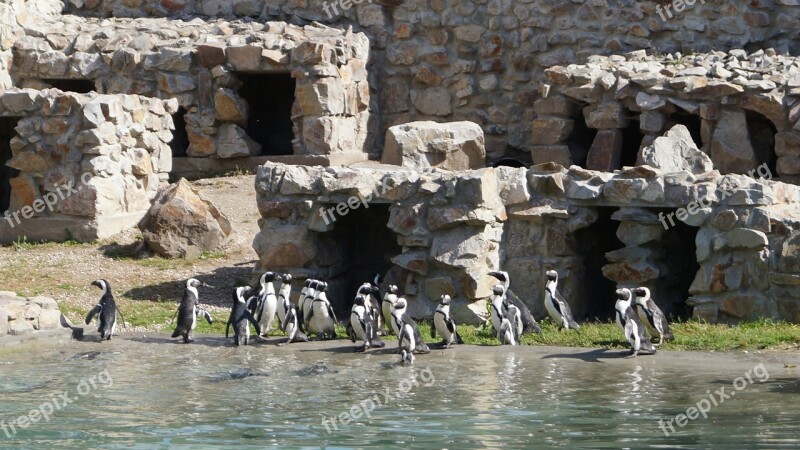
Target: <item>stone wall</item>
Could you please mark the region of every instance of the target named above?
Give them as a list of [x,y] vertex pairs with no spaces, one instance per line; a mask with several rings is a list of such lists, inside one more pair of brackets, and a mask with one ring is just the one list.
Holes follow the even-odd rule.
[[[369,44],[365,35],[321,26],[297,26],[276,22],[263,23],[219,20],[210,22],[157,19],[128,19],[100,20],[63,15],[56,21],[31,24],[25,27],[26,35],[16,40],[13,45],[14,61],[11,74],[18,86],[44,88],[49,80],[76,79],[91,80],[95,91],[112,94],[133,94],[165,99],[175,98],[184,110],[189,143],[186,157],[234,158],[274,154],[247,134],[249,113],[261,105],[248,103],[240,90],[243,76],[255,74],[284,74],[296,83],[294,104],[284,117],[267,117],[265,121],[288,121],[288,134],[295,134],[288,153],[297,156],[325,156],[333,163],[346,163],[366,159],[373,146],[376,124],[370,124],[370,90],[367,80]],[[273,90],[286,88],[263,85],[257,89]],[[270,123],[259,123],[262,128]]]
[[0,291],[0,339],[7,335],[18,336],[31,336],[35,331],[56,330],[62,329],[61,320],[61,313],[57,303],[52,299],[45,297],[34,297],[30,298],[18,297],[14,292]]
[[163,16],[168,17],[251,17],[258,21],[283,20],[301,24],[317,21],[343,28],[350,25],[368,35],[375,55],[381,114],[378,148],[387,127],[417,120],[453,121],[468,120],[480,124],[486,132],[488,153],[493,160],[504,154],[527,158],[536,142],[531,124],[535,117],[534,104],[542,71],[550,66],[584,62],[592,55],[625,53],[646,48],[650,53],[705,52],[716,50],[774,48],[783,55],[800,53],[800,30],[796,26],[800,17],[800,5],[794,0],[779,0],[764,2],[731,2],[724,0],[708,0],[684,7],[683,12],[662,9],[668,2],[646,0],[566,1],[536,0],[518,2],[509,0],[467,1],[425,0],[353,2],[351,9],[334,11],[324,6],[339,3],[325,0],[172,0],[69,0],[64,9],[75,14],[105,17]]
[[[20,117],[10,144],[13,155],[6,165],[19,173],[10,180],[11,190],[10,208],[0,223],[0,242],[9,242],[17,238],[62,240],[71,236],[84,241],[107,237],[134,226],[147,211],[161,181],[166,181],[170,170],[172,158],[168,143],[171,139],[172,114],[177,108],[177,102],[132,95],[71,94],[55,90],[11,89],[0,95],[0,117]],[[49,198],[53,206],[43,206],[42,201]]]
[[8,72],[12,64],[12,54],[11,49],[16,39],[24,34],[24,27],[41,19],[57,16],[63,8],[63,4],[59,1],[53,0],[26,1],[22,0],[0,0],[0,93],[13,85]]
[[[800,280],[797,271],[796,241],[800,240],[800,187],[741,175],[722,175],[716,171],[694,174],[687,171],[668,172],[642,166],[609,173],[547,163],[528,168],[488,168],[455,173],[434,169],[421,173],[392,166],[372,168],[330,168],[268,164],[259,169],[256,182],[261,229],[253,244],[260,259],[255,271],[273,270],[329,280],[337,293],[338,283],[346,282],[347,261],[342,261],[333,232],[342,213],[323,216],[319,211],[360,198],[370,198],[368,205],[389,204],[385,226],[392,230],[402,251],[392,257],[385,281],[399,285],[416,317],[430,317],[440,293],[455,294],[454,313],[463,321],[475,322],[483,314],[490,287],[497,282],[486,273],[499,268],[510,272],[513,290],[530,305],[537,317],[545,314],[542,304],[545,270],[557,269],[562,277],[560,288],[578,316],[608,314],[613,308],[613,286],[605,290],[591,283],[604,277],[620,287],[648,286],[664,308],[677,313],[689,294],[694,317],[720,322],[769,317],[800,321],[800,295],[794,287]],[[671,227],[677,218],[658,214],[668,208],[682,208],[700,200],[705,203],[685,219],[684,239],[697,249],[695,254],[678,250]],[[612,210],[610,237],[596,229],[603,210]],[[619,248],[607,252],[603,239],[620,240]],[[697,273],[682,274],[687,265],[698,265]],[[344,208],[345,215],[358,211]]]

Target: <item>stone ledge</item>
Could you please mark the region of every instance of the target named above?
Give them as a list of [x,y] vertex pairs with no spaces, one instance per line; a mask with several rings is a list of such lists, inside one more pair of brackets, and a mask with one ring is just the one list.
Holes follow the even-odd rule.
[[269,162],[291,165],[316,166],[348,166],[352,164],[367,162],[368,154],[360,153],[345,153],[326,155],[296,155],[262,156],[239,158],[220,159],[214,158],[192,158],[188,157],[178,158],[173,158],[173,169],[170,175],[171,179],[178,179],[182,177],[191,180],[222,175],[228,172],[244,169],[255,169]]

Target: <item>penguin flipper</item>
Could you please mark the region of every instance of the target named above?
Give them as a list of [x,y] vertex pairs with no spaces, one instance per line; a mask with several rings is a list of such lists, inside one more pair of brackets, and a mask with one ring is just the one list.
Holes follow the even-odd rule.
[[455,335],[456,339],[456,343],[459,344],[464,344],[464,342],[461,337],[459,333],[456,331]]
[[244,313],[244,317],[252,324],[258,336],[261,334],[261,330],[259,325],[254,316],[250,312],[246,310]]
[[[437,338],[436,337],[436,329],[435,318],[434,321],[432,321],[430,328],[430,337],[433,339]],[[434,312],[434,318],[435,316],[436,312],[435,314]]]
[[523,333],[533,332],[540,333],[541,331],[538,326],[527,305],[509,288],[506,291],[506,298],[515,306],[520,310],[520,317],[523,323]]
[[85,319],[85,325],[89,325],[94,316],[100,313],[102,309],[102,305],[98,304],[91,310],[90,310]]
[[122,313],[121,309],[118,306],[115,308],[117,313],[120,315],[120,319],[122,320],[122,326],[125,328],[127,328],[126,322]]

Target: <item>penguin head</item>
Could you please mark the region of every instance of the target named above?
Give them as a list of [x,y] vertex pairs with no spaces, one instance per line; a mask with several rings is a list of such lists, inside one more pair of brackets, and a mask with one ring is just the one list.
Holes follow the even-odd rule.
[[291,283],[291,282],[293,278],[291,274],[287,273],[285,274],[283,274],[281,278],[284,283]]
[[379,274],[381,273],[376,273],[373,279],[373,283],[375,286],[379,286],[383,281],[383,277]]
[[306,288],[310,287],[310,285],[313,280],[309,278],[307,278],[304,282],[303,286]]
[[507,272],[501,271],[493,271],[488,274],[489,275],[501,281],[502,282],[507,282],[509,277],[508,276]]
[[236,289],[236,295],[238,300],[244,302],[246,297],[248,296],[252,289],[251,287],[247,286],[241,286]]
[[279,281],[282,279],[275,272],[267,271],[260,277],[260,283],[263,284],[274,281]]
[[546,273],[546,277],[548,281],[558,281],[558,273],[554,270],[548,270]]
[[354,300],[354,304],[360,306],[365,306],[365,297],[362,295],[357,295]]
[[451,297],[449,295],[445,294],[443,294],[442,296],[441,294],[440,301],[441,305],[449,305],[451,301]]
[[396,294],[398,293],[398,287],[395,285],[389,285],[387,291],[388,293],[397,295]]
[[633,289],[632,293],[636,296],[636,303],[643,305],[650,297],[650,292],[649,288],[645,287],[640,287]]
[[493,294],[496,295],[504,295],[505,293],[505,288],[500,284],[496,284],[492,289]]
[[92,282],[91,281],[91,285],[95,286],[103,290],[104,294],[109,293],[110,293],[111,290],[110,285],[107,280],[103,279],[99,279]]
[[405,298],[401,297],[394,302],[393,308],[396,310],[402,310],[406,308],[407,306],[407,302]]
[[317,285],[317,290],[323,292],[327,289],[328,285],[328,283],[320,281]]
[[194,278],[191,278],[186,281],[186,288],[196,288],[201,286],[205,283],[203,283],[198,280]]
[[627,301],[631,300],[631,292],[629,289],[625,288],[621,288],[616,290],[616,293],[618,300]]

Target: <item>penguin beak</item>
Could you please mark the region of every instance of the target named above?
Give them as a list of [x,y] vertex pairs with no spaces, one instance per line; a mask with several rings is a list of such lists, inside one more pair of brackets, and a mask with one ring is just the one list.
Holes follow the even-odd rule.
[[204,287],[211,288],[217,288],[214,286],[210,285],[206,283],[202,283],[201,281],[201,285]]

